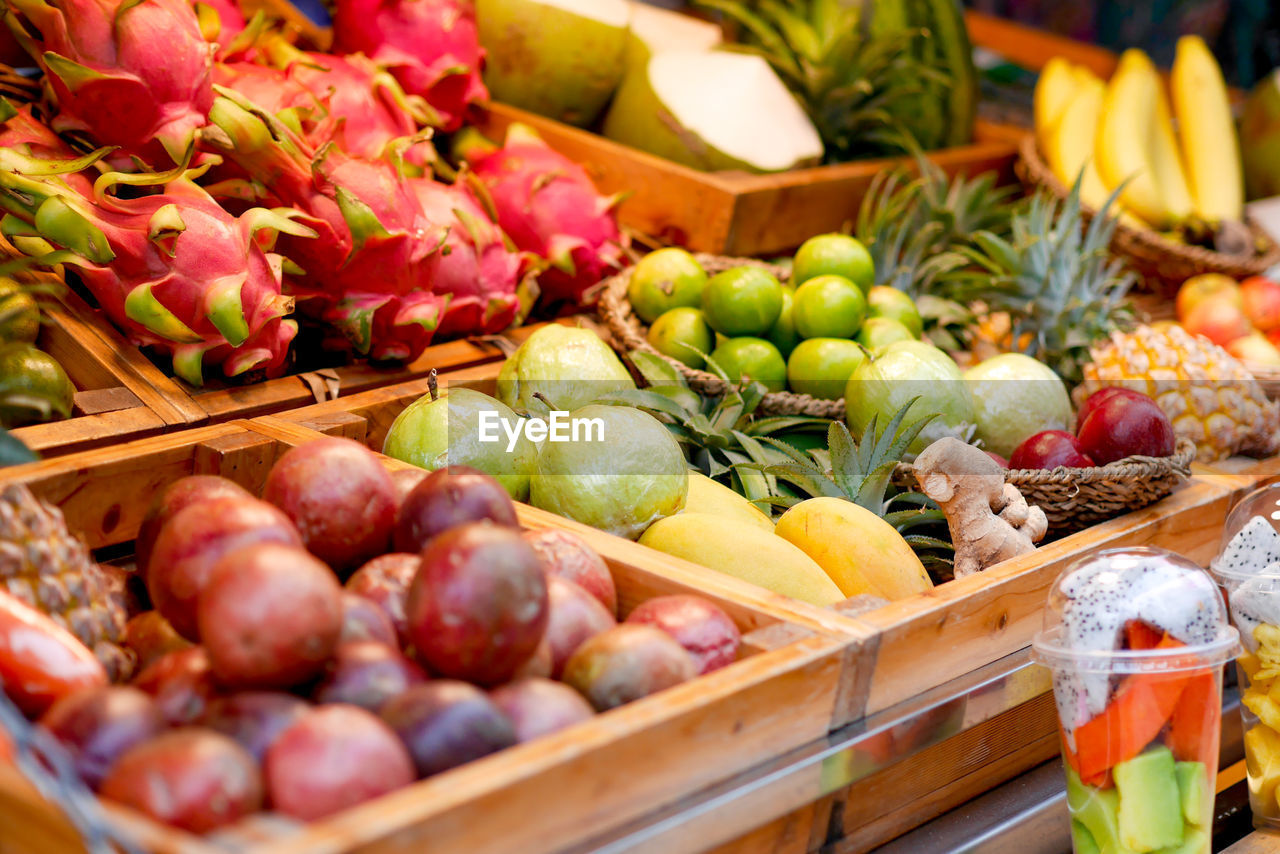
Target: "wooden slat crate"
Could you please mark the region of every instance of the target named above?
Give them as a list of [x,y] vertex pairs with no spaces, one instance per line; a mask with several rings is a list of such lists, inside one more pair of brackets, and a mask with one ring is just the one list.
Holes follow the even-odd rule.
[[[112,822],[131,832],[147,850],[201,852],[236,850],[284,852],[365,850],[418,852],[428,839],[432,850],[478,852],[555,851],[744,770],[782,751],[823,736],[833,726],[846,656],[857,651],[857,633],[836,634],[797,618],[782,598],[702,568],[636,560],[638,547],[590,530],[586,533],[608,562],[617,583],[622,614],[651,596],[692,591],[719,602],[745,633],[744,654],[734,665],[540,740],[521,745],[419,783],[309,827],[270,816],[257,816],[204,840],[157,825],[119,807],[107,805]],[[319,435],[292,424],[265,419],[262,423],[236,422],[193,429],[2,470],[0,483],[21,482],[62,508],[72,529],[81,533],[92,548],[131,542],[151,495],[172,480],[194,473],[218,473],[258,492],[272,463],[289,448]],[[0,814],[26,815],[26,839],[65,840],[70,831],[56,812],[31,808],[33,794],[10,774],[0,773]],[[530,528],[565,522],[533,508],[521,508],[521,522]],[[388,458],[387,468],[404,467]]]

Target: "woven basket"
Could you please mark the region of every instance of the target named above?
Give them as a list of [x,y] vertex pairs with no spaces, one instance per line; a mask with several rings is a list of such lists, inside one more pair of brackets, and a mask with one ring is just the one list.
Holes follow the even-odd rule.
[[[1166,457],[1132,456],[1106,465],[1087,468],[1058,467],[1052,470],[1008,470],[1005,481],[1016,486],[1029,504],[1039,506],[1048,518],[1050,531],[1055,537],[1079,531],[1092,525],[1153,504],[1172,492],[1180,480],[1190,475],[1190,466],[1196,455],[1195,444],[1188,439],[1180,438],[1173,455]],[[909,484],[916,479],[910,465],[899,465],[895,480]]]
[[[1151,230],[1133,228],[1118,221],[1110,245],[1112,252],[1126,258],[1148,285],[1171,297],[1186,279],[1205,273],[1220,273],[1239,280],[1263,273],[1280,262],[1280,247],[1261,231],[1254,229],[1254,235],[1266,250],[1250,257],[1230,256],[1197,246],[1190,246],[1170,240]],[[1020,157],[1014,169],[1027,189],[1043,186],[1059,198],[1065,198],[1069,191],[1051,171],[1040,155],[1033,134],[1027,134],[1020,145]],[[1084,208],[1084,215],[1087,219],[1094,212]]]
[[[598,306],[598,311],[618,345],[630,353],[637,351],[659,356],[676,368],[685,378],[692,389],[702,394],[712,396],[722,395],[728,391],[728,385],[710,372],[693,369],[676,360],[658,352],[646,339],[647,328],[634,313],[627,295],[633,266],[605,281]],[[803,415],[842,420],[845,413],[843,400],[832,401],[789,392],[773,392],[765,395],[759,411],[767,415]],[[787,276],[782,268],[751,259],[735,258],[704,254],[694,256],[709,276],[741,266],[753,266],[766,270],[781,280]]]

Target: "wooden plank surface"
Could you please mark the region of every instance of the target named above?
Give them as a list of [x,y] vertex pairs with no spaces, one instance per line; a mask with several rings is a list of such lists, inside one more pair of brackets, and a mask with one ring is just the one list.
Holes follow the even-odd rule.
[[1118,63],[1118,57],[1107,49],[1072,40],[996,17],[972,11],[965,11],[965,20],[971,42],[976,46],[990,49],[1021,66],[1031,70],[1038,70],[1054,56],[1062,56],[1074,63],[1085,66],[1104,79],[1109,78]]

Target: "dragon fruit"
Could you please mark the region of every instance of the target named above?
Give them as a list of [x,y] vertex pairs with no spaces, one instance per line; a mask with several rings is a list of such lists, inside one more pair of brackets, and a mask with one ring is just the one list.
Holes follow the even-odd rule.
[[[1126,623],[1140,620],[1189,645],[1211,644],[1220,638],[1226,619],[1222,598],[1212,577],[1189,562],[1153,549],[1134,548],[1103,551],[1069,573],[1057,583],[1055,597],[1061,597],[1061,645],[1072,653],[1109,652],[1122,649]],[[1074,749],[1074,728],[1103,712],[1109,702],[1114,674],[1103,671],[1094,673],[1083,667],[1076,670],[1054,668],[1055,699],[1068,742]]]
[[290,278],[291,292],[300,299],[299,310],[338,330],[354,352],[381,360],[412,360],[431,342],[451,298],[433,291],[433,282],[441,260],[446,228],[429,220],[410,185],[391,160],[366,160],[346,154],[330,144],[317,150],[279,120],[233,92],[221,87],[210,116],[219,132],[205,131],[206,140],[249,174],[257,186],[269,189],[270,197],[302,212],[302,218],[318,235],[315,240],[283,237],[278,249],[301,270]]
[[1264,516],[1255,516],[1233,536],[1214,563],[1214,569],[1221,572],[1226,582],[1260,572],[1263,568],[1280,561],[1280,535]]
[[6,0],[6,23],[46,74],[60,109],[54,129],[84,131],[101,143],[114,146],[151,162],[161,162],[165,153],[174,163],[181,162],[197,129],[205,124],[212,101],[212,49],[202,36],[196,13],[188,0]]
[[[128,176],[110,172],[99,177],[86,196],[77,188],[74,174],[97,162],[104,150],[73,161],[40,161],[12,148],[0,151],[0,204],[8,213],[2,222],[4,234],[64,250],[38,256],[41,264],[63,263],[77,267],[81,279],[111,320],[137,344],[152,347],[172,357],[175,374],[194,385],[202,385],[204,364],[219,364],[227,377],[257,370],[270,377],[281,372],[297,326],[284,318],[292,311],[292,300],[281,293],[281,257],[263,251],[271,231],[303,236],[313,233],[281,213],[256,207],[236,219],[193,181],[199,171],[180,167],[166,174]],[[160,193],[127,199],[107,194],[118,183],[161,186]]]
[[499,225],[518,248],[544,258],[549,265],[539,278],[542,302],[550,307],[575,309],[594,302],[592,290],[602,279],[622,269],[627,241],[619,230],[613,210],[620,198],[601,196],[582,167],[550,148],[530,127],[517,123],[511,125],[501,150],[475,135],[461,139],[458,149],[492,199]]
[[529,269],[525,256],[509,247],[507,238],[463,184],[446,185],[427,178],[415,178],[411,184],[428,219],[449,227],[444,254],[434,279],[433,288],[437,293],[452,295],[438,332],[442,335],[497,333],[511,326],[517,319],[520,307],[519,292],[523,274]]
[[334,51],[340,53],[364,53],[379,65],[388,68],[407,93],[423,97],[434,113],[430,123],[442,131],[454,131],[460,127],[468,105],[489,97],[480,75],[483,53],[478,40],[473,4],[468,0],[337,0],[334,21]]
[[1248,652],[1254,654],[1258,653],[1259,643],[1254,631],[1261,625],[1280,626],[1280,563],[1274,563],[1256,570],[1254,574],[1240,582],[1230,593],[1230,609],[1233,620],[1240,631],[1241,641]]
[[196,12],[201,31],[206,40],[216,45],[220,51],[224,51],[231,46],[237,36],[246,29],[246,21],[237,3],[232,0],[193,0],[192,4]]

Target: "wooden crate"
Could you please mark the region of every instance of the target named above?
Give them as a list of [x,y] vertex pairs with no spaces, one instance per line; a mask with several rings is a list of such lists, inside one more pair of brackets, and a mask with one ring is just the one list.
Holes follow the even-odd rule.
[[[622,614],[651,596],[693,591],[721,604],[745,633],[743,658],[734,665],[540,740],[523,744],[417,784],[308,827],[269,816],[256,816],[204,840],[160,826],[115,805],[106,806],[112,823],[133,834],[148,851],[220,852],[223,845],[249,851],[312,852],[356,850],[419,851],[428,839],[432,850],[479,852],[557,851],[828,733],[837,708],[845,657],[859,642],[853,634],[836,635],[773,606],[784,599],[704,569],[635,560],[637,547],[596,532],[586,532],[615,573]],[[0,484],[22,482],[63,509],[69,523],[94,548],[127,544],[135,535],[151,494],[176,478],[195,473],[215,473],[232,478],[254,492],[260,489],[270,467],[286,449],[318,436],[293,424],[263,420],[201,427],[0,471]],[[65,840],[70,830],[57,812],[32,808],[33,794],[10,774],[0,773],[0,815],[27,815],[24,839]],[[564,523],[533,508],[521,508],[522,523],[530,527]],[[385,460],[391,470],[404,464]]]

